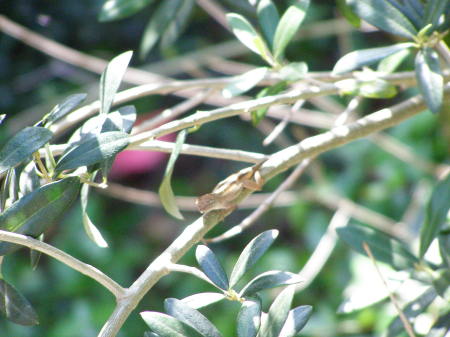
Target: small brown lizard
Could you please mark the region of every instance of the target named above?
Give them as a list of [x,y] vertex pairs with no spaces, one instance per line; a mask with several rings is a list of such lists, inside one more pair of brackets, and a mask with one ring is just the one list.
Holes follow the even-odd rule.
[[264,184],[264,180],[260,174],[259,169],[266,160],[263,160],[255,165],[243,169],[238,172],[231,175],[217,184],[211,193],[205,194],[197,198],[196,203],[198,210],[202,213],[206,213],[215,210],[230,210],[236,207],[236,200],[244,189],[255,191],[260,190]]

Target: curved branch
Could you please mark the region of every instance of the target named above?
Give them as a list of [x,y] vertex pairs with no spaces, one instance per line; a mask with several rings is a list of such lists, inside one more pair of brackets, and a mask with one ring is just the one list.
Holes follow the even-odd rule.
[[117,299],[121,298],[124,293],[124,289],[120,285],[96,268],[79,260],[64,252],[50,245],[27,236],[2,230],[0,230],[0,241],[3,241],[21,245],[45,254],[61,262],[75,270],[93,279],[110,291]]

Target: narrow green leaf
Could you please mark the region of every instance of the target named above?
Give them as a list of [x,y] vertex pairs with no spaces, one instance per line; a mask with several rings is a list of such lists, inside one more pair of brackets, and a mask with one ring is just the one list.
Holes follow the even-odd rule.
[[268,42],[270,49],[272,49],[274,40],[275,32],[279,22],[279,14],[275,5],[271,0],[260,0],[259,4],[258,2],[257,12],[259,24],[265,37]]
[[0,174],[26,160],[29,156],[49,142],[53,135],[53,133],[47,129],[42,127],[27,127],[16,134],[0,149]]
[[290,310],[288,316],[282,329],[278,337],[294,337],[300,333],[300,332],[306,324],[310,317],[312,313],[312,307],[308,305],[303,305],[305,306],[300,306]]
[[100,83],[100,100],[101,104],[100,111],[101,114],[107,114],[109,111],[117,91],[131,59],[133,52],[131,51],[127,51],[117,56],[110,61],[106,68],[103,72],[101,76]]
[[228,290],[229,286],[228,279],[226,274],[222,266],[216,256],[208,247],[203,245],[198,245],[196,251],[196,258],[202,270],[211,281],[220,288],[224,290]]
[[[30,252],[30,263],[32,270],[35,270],[37,267],[40,260],[40,258],[42,254],[40,251],[38,251],[31,249]],[[44,241],[44,238],[45,236],[43,232],[37,239],[42,242]]]
[[245,46],[254,52],[262,57],[267,62],[272,65],[273,64],[272,57],[268,48],[266,44],[260,35],[256,31],[249,21],[242,16],[238,14],[234,13],[230,13],[226,15],[228,23],[232,30],[234,34],[243,44]]
[[367,65],[374,63],[388,56],[403,50],[414,46],[414,43],[401,43],[385,47],[365,49],[351,52],[341,57],[335,65],[333,69],[333,74],[340,74],[348,72],[361,67]]
[[184,0],[166,0],[160,2],[157,8],[151,18],[144,32],[140,47],[140,56],[142,59],[149,53],[161,36],[166,30],[176,15],[183,4]]
[[277,238],[279,232],[276,230],[270,230],[262,233],[257,236],[249,242],[240,255],[232,271],[230,279],[230,287],[233,288],[242,277],[259,259],[268,249],[272,245],[273,241]]
[[282,16],[278,25],[275,33],[274,40],[273,53],[276,60],[280,61],[288,44],[292,39],[303,21],[309,6],[310,0],[296,0],[294,4],[288,8]]
[[[427,308],[434,300],[437,296],[437,294],[433,287],[430,287],[424,292],[416,298],[407,304],[402,310],[409,323],[413,323],[417,316],[423,313]],[[394,337],[400,335],[405,329],[401,319],[398,315],[389,325],[383,337]]]
[[209,305],[217,302],[224,299],[225,295],[222,293],[209,292],[205,292],[203,293],[199,293],[183,298],[182,301],[184,303],[192,308],[197,309],[205,307]]
[[450,330],[450,319],[448,319],[450,316],[450,309],[448,309],[442,313],[434,324],[427,335],[427,337],[448,337],[448,333]]
[[143,8],[147,6],[155,0],[107,0],[103,5],[100,12],[99,17],[99,21],[103,22],[115,20],[124,18],[132,15],[136,13]]
[[[281,81],[269,87],[267,87],[262,90],[258,93],[256,98],[259,98],[278,94],[287,88],[287,82],[285,81]],[[262,109],[253,110],[251,113],[251,117],[253,125],[258,125],[260,121],[264,118],[268,110],[268,108],[260,108]]]
[[214,325],[204,316],[198,311],[190,307],[181,301],[177,299],[173,298],[169,298],[164,301],[165,310],[168,314],[172,316],[199,332],[202,336],[207,337],[221,337],[220,333]]
[[358,28],[361,26],[361,20],[353,11],[348,5],[345,0],[337,0],[337,6],[339,10],[339,11],[347,20],[347,21],[355,27]]
[[290,82],[297,81],[304,78],[308,71],[308,67],[306,63],[304,62],[292,62],[285,66],[280,69],[279,73],[281,77],[284,81],[288,81]]
[[4,280],[0,278],[0,311],[5,315],[7,319],[17,324],[28,326],[36,325],[39,324],[37,315],[28,300],[11,285]]
[[184,0],[181,5],[177,11],[174,15],[169,24],[162,35],[160,45],[161,49],[165,49],[173,45],[173,44],[178,38],[184,30],[195,3],[195,0]]
[[416,77],[420,91],[427,105],[431,112],[437,113],[441,110],[443,102],[443,90],[444,82],[439,63],[438,53],[431,48],[427,47],[419,51],[416,56],[415,65],[415,69]]
[[43,118],[42,123],[46,125],[47,127],[63,117],[73,110],[81,103],[86,99],[87,95],[88,94],[83,93],[79,94],[75,94],[68,97],[61,103],[57,105]]
[[261,328],[259,335],[262,337],[278,337],[288,317],[293,298],[295,291],[295,287],[287,287],[277,296],[272,304],[269,309],[266,319],[262,321]]
[[164,176],[163,180],[159,188],[159,196],[162,204],[166,211],[171,215],[178,219],[184,219],[176,203],[174,194],[171,185],[171,179],[175,163],[186,137],[187,131],[183,130],[178,133],[173,153],[172,152],[167,165]]
[[385,0],[348,0],[347,2],[355,13],[361,18],[371,24],[387,32],[412,39],[417,34],[417,30],[404,14]]
[[246,92],[251,89],[264,79],[269,69],[265,67],[261,67],[259,68],[253,69],[238,76],[234,77],[233,81],[229,84],[223,89],[222,94],[225,98],[230,98],[241,94]]
[[[67,211],[72,203],[76,198],[79,191],[80,183],[78,177],[70,177],[43,186],[20,199],[0,215],[0,229],[2,229],[34,237],[38,237],[49,227],[56,223]],[[0,255],[5,255],[21,247],[20,246],[4,242],[0,243]]]
[[114,131],[112,132],[106,132],[92,137],[86,141],[81,143],[77,146],[71,148],[62,155],[56,166],[56,171],[60,172],[64,170],[75,169],[82,166],[88,166],[112,158],[128,145],[128,134],[118,131]]
[[242,289],[240,293],[240,297],[250,296],[262,290],[287,285],[298,283],[303,281],[298,275],[293,273],[281,271],[269,271],[259,275],[253,279]]
[[238,314],[237,321],[237,333],[238,337],[256,337],[260,327],[261,321],[261,302],[257,299],[247,298],[242,305]]
[[338,88],[342,94],[346,95],[350,95],[361,96],[371,98],[389,98],[394,97],[397,93],[397,88],[393,85],[386,81],[381,79],[377,79],[368,81],[360,81],[350,78],[335,83]]
[[420,233],[420,244],[419,255],[422,259],[425,254],[432,241],[437,237],[441,228],[445,224],[450,207],[450,173],[447,177],[438,183],[433,190],[431,197],[427,205],[425,220]]
[[450,3],[450,0],[428,0],[425,4],[425,14],[423,20],[423,24],[424,26],[430,23],[432,24],[434,28],[438,27],[439,21],[443,15],[446,15],[448,21],[450,15],[448,11]]
[[190,327],[181,322],[177,319],[168,315],[162,313],[149,311],[139,313],[146,323],[158,336],[163,337],[196,337],[201,336],[194,330]]
[[90,218],[87,212],[88,197],[89,191],[89,184],[84,184],[81,189],[80,198],[81,202],[82,220],[85,232],[90,239],[98,246],[102,248],[108,247],[107,243],[98,229],[93,223]]
[[392,73],[398,69],[398,68],[403,62],[407,57],[411,55],[411,50],[409,49],[403,49],[387,57],[386,57],[379,62],[377,69],[378,72],[391,73]]
[[411,268],[418,262],[418,260],[401,241],[387,234],[370,227],[359,225],[352,225],[336,229],[340,239],[346,242],[351,248],[364,255],[367,256],[367,255],[363,247],[363,242],[367,243],[375,258],[380,261],[388,264],[397,270],[401,270]]

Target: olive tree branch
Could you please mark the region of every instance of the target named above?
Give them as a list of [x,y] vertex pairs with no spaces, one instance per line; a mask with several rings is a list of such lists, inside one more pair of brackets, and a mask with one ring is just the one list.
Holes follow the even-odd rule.
[[[325,133],[308,138],[297,144],[282,150],[274,154],[262,165],[260,170],[263,177],[267,180],[297,164],[304,159],[311,158],[320,154],[376,132],[395,125],[417,114],[426,108],[421,96],[415,96],[403,102],[373,113],[350,124],[336,127]],[[148,291],[165,275],[170,273],[169,266],[177,262],[190,248],[203,239],[204,235],[227,216],[231,212],[227,210],[218,210],[209,212],[199,218],[186,228],[164,252],[154,260],[129,288],[125,290],[125,295],[119,300],[115,309],[99,333],[98,337],[115,337],[128,317]],[[236,202],[242,200],[252,192],[244,189]],[[450,93],[450,85],[446,85],[445,90],[446,98]]]
[[13,233],[8,231],[0,230],[0,241],[3,241],[21,245],[45,254],[61,262],[75,270],[93,279],[110,291],[118,300],[124,295],[124,289],[117,283],[105,274],[96,268],[77,259],[53,246],[39,240],[21,234]]

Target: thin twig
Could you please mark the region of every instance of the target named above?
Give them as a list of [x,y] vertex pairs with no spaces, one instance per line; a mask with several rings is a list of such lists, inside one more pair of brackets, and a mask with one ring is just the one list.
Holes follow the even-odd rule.
[[192,97],[170,108],[163,111],[156,116],[134,127],[133,126],[132,134],[136,134],[141,132],[147,130],[151,129],[168,121],[173,119],[178,116],[202,103],[208,95],[212,94],[212,89],[201,91]]
[[390,289],[385,279],[382,274],[374,257],[372,253],[370,248],[366,242],[363,242],[362,244],[365,251],[369,257],[375,268],[377,273],[381,280],[387,291],[391,301],[394,305],[409,337],[416,337],[415,335],[412,327],[406,316],[405,316],[396,299]]
[[[257,163],[267,158],[267,156],[263,154],[254,152],[245,151],[237,149],[231,149],[217,148],[199,145],[183,144],[180,149],[180,154],[187,155],[200,156],[212,158],[231,160],[249,163]],[[130,145],[127,149],[131,150],[148,151],[154,151],[172,153],[176,144],[172,142],[156,140],[152,140],[136,145]],[[54,156],[61,155],[69,146],[66,144],[57,144],[49,146]],[[45,149],[39,151],[39,153],[44,153]]]
[[278,187],[274,192],[270,194],[268,198],[261,203],[256,210],[255,210],[240,223],[222,234],[213,238],[203,240],[206,242],[210,243],[223,241],[231,238],[241,233],[250,226],[271,207],[277,198],[285,191],[291,187],[298,179],[303,173],[309,164],[312,159],[304,159],[295,169]]
[[227,23],[227,21],[225,16],[226,12],[220,5],[211,0],[197,0],[197,4],[201,7],[212,17],[221,25],[226,29],[228,30],[230,29]]
[[124,293],[124,289],[120,285],[96,268],[79,260],[64,252],[54,247],[39,240],[23,235],[2,230],[0,230],[0,241],[4,241],[21,245],[48,255],[83,274],[92,278],[111,292],[117,299],[121,298]]
[[326,231],[315,248],[313,252],[299,274],[299,275],[304,281],[296,286],[296,291],[299,292],[303,290],[309,286],[317,276],[323,268],[331,255],[337,242],[336,228],[342,227],[346,226],[350,219],[350,216],[344,208],[338,208],[338,209],[333,216]]

